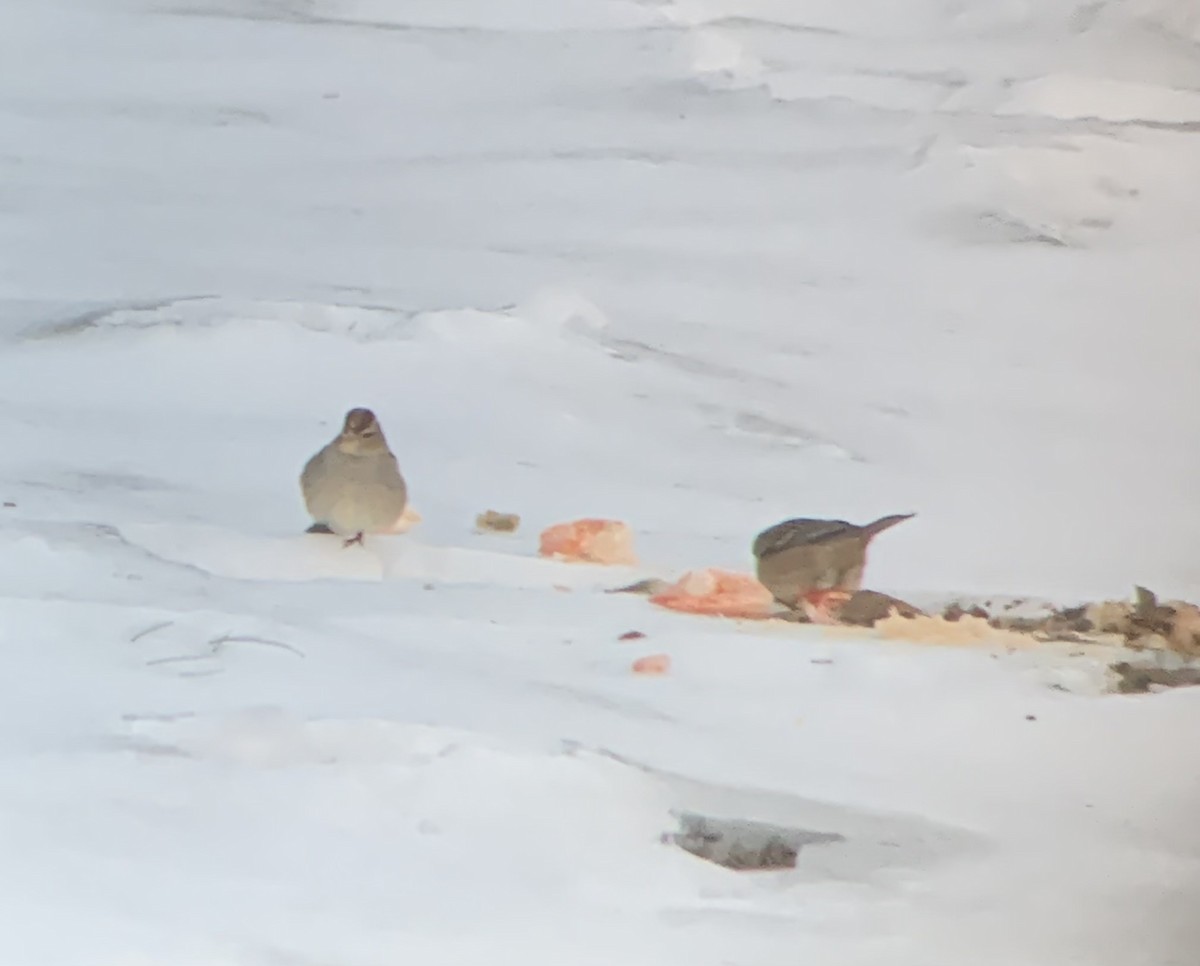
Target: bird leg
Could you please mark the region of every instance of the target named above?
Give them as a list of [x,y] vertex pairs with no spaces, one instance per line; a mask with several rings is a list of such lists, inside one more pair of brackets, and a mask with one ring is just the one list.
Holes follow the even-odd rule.
[[839,623],[838,613],[852,595],[844,591],[836,589],[809,591],[801,596],[800,603],[805,614],[813,624],[834,625]]
[[361,546],[364,545],[364,534],[360,531],[354,536],[343,541],[343,548],[347,548],[352,545],[357,544]]

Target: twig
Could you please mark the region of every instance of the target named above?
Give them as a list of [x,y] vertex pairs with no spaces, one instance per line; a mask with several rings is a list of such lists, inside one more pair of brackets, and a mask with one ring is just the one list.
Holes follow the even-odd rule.
[[218,652],[222,645],[229,643],[255,643],[280,649],[285,650],[301,658],[305,658],[306,654],[294,646],[285,642],[277,641],[250,635],[236,635],[226,634],[208,641],[213,650],[214,654]]
[[180,662],[197,661],[207,660],[215,655],[213,653],[200,655],[181,655],[152,659],[145,662],[147,666],[154,666]]
[[168,620],[155,624],[153,624],[138,632],[130,639],[130,643],[134,643],[144,637],[173,625],[173,621]]
[[[298,648],[288,643],[250,635],[236,635],[226,633],[207,641],[208,653],[196,655],[181,655],[157,658],[146,661],[146,666],[157,666],[172,663],[207,660],[218,656],[225,645],[232,643],[252,643],[287,651],[302,659],[306,658],[306,654]],[[160,627],[141,632],[143,635]]]

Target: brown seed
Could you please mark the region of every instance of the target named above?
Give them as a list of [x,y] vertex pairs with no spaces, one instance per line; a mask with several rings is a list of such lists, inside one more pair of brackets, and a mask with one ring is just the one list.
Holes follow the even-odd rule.
[[489,509],[477,516],[475,522],[476,530],[504,533],[513,533],[518,529],[520,522],[519,514],[503,513]]

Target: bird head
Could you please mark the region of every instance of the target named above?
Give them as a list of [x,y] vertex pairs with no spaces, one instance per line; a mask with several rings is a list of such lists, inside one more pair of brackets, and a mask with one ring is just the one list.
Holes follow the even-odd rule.
[[339,449],[349,454],[363,454],[388,450],[387,443],[380,426],[373,412],[365,408],[354,408],[347,413],[337,443]]

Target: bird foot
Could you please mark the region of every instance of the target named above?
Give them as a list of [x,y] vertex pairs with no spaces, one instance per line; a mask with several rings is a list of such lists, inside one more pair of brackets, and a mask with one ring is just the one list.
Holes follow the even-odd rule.
[[364,545],[364,536],[363,532],[358,532],[356,535],[343,541],[343,547],[347,548],[352,545],[357,544],[361,546]]
[[831,591],[814,592],[803,596],[801,600],[801,606],[809,621],[815,624],[828,625],[835,625],[840,623],[839,616],[841,608],[849,601],[851,595],[843,591]]

